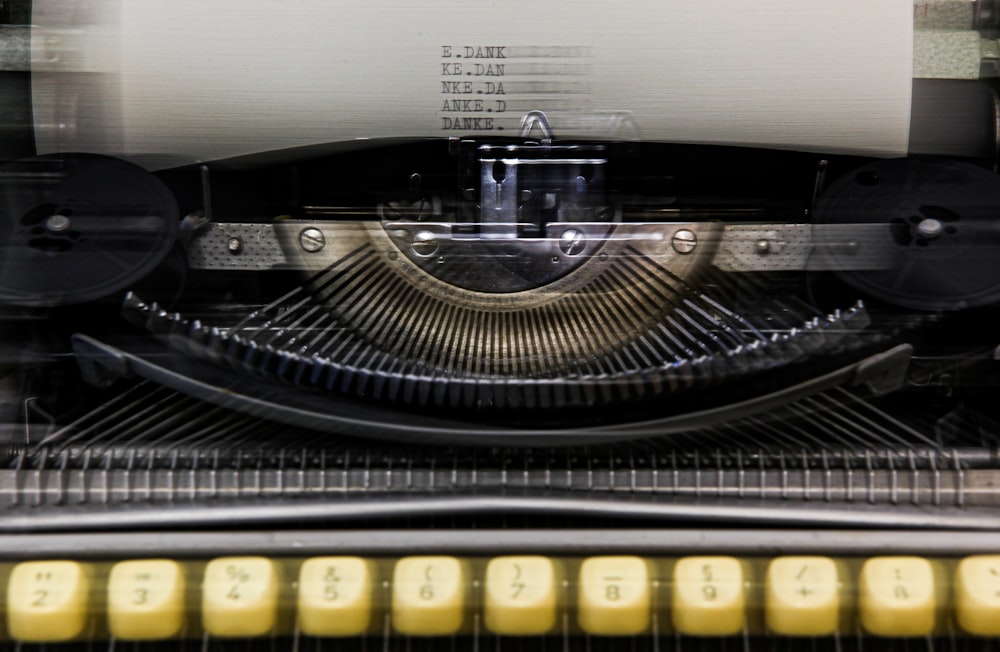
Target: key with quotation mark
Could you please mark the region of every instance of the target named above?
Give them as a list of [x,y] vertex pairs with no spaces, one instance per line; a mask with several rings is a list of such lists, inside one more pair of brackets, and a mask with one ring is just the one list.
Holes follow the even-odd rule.
[[19,641],[32,642],[57,642],[71,640],[78,637],[84,632],[88,619],[90,583],[87,569],[80,563],[69,561],[22,562],[14,568],[8,583],[7,602],[8,631],[11,637]]
[[487,629],[495,633],[507,635],[534,635],[546,633],[555,627],[558,598],[558,573],[554,562],[550,558],[538,556],[511,556],[492,559],[487,566],[485,577],[484,617]]
[[263,635],[273,630],[276,624],[278,589],[280,581],[278,570],[273,561],[262,557],[231,557],[212,560],[206,567],[202,590],[202,615],[204,628],[210,635],[226,637]]

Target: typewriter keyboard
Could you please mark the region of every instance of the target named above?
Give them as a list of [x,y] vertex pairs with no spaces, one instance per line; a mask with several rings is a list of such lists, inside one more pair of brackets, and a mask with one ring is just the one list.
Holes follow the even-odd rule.
[[762,634],[795,637],[823,637],[859,632],[886,637],[924,637],[951,631],[963,636],[1000,636],[1000,555],[980,555],[963,558],[782,556],[773,558],[716,556],[648,557],[618,555],[571,558],[525,555],[484,558],[429,556],[369,559],[353,556],[282,558],[247,556],[180,562],[164,559],[80,562],[64,560],[29,561],[2,567],[6,586],[6,636],[18,642],[57,642],[97,636],[126,641],[196,638],[249,638],[280,634],[339,638],[378,634],[418,637],[450,636],[481,632],[505,636],[588,635],[605,637],[676,633],[684,636],[711,637]]

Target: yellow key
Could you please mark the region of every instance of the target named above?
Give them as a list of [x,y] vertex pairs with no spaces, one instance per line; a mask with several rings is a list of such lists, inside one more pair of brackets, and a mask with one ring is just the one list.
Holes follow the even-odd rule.
[[645,560],[630,556],[589,557],[582,564],[579,571],[578,608],[579,626],[587,633],[597,635],[635,635],[643,632],[648,628],[650,617],[651,592],[649,568]]
[[971,556],[961,561],[957,568],[954,582],[957,620],[962,629],[971,634],[983,636],[1000,636],[1000,556],[996,555]]
[[768,628],[775,633],[792,636],[820,636],[831,635],[837,630],[840,605],[840,583],[836,564],[831,558],[802,556],[798,557],[780,557],[773,560],[768,567],[765,584],[765,613]]
[[260,636],[271,632],[276,625],[279,577],[277,568],[271,560],[261,557],[232,557],[215,559],[206,566],[203,584],[202,607],[203,626],[208,634],[223,637],[241,637]]
[[305,634],[313,636],[357,636],[367,631],[371,623],[372,597],[374,574],[372,566],[368,561],[358,557],[319,557],[309,559],[302,564],[299,577],[297,608],[299,629]]
[[448,635],[458,632],[461,628],[464,616],[467,573],[464,564],[456,558],[441,556],[403,558],[396,563],[392,586],[392,622],[396,630],[402,634],[420,636]]
[[69,561],[42,561],[20,563],[13,570],[8,583],[7,600],[8,631],[11,637],[19,641],[34,642],[55,642],[71,640],[83,634],[87,624],[89,607],[88,603],[90,584],[86,569],[80,563]]
[[485,592],[485,623],[487,628],[494,633],[506,635],[534,635],[546,633],[555,627],[559,588],[556,567],[550,558],[538,556],[512,556],[496,558],[490,561],[486,569]]
[[933,568],[928,560],[916,557],[881,557],[870,559],[863,565],[858,583],[860,614],[863,627],[872,634],[897,637],[927,635],[933,631],[935,624],[936,600]]
[[682,634],[701,636],[719,636],[732,635],[743,631],[745,619],[745,582],[741,561],[731,557],[683,557],[674,567],[672,613],[674,626]]
[[183,627],[184,618],[185,579],[181,565],[169,560],[136,560],[117,563],[112,569],[108,583],[108,622],[110,633],[116,638],[130,640],[155,640],[177,636]]

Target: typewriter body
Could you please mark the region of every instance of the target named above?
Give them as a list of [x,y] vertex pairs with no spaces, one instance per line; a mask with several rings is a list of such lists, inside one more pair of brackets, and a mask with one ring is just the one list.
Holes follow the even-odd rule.
[[433,649],[992,649],[1000,632],[1000,463],[997,454],[1000,359],[1000,119],[998,7],[988,0],[807,3],[624,3],[620,6],[470,7],[449,0],[416,9],[384,3],[9,0],[0,2],[0,571],[4,647],[268,648]]

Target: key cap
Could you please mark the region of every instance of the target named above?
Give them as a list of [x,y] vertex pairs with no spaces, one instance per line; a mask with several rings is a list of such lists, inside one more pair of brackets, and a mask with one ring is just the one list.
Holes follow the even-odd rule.
[[456,558],[440,556],[402,558],[395,565],[392,587],[392,626],[402,634],[417,636],[447,635],[457,633],[461,628],[464,619],[465,595],[468,578],[464,564]]
[[672,611],[674,627],[683,634],[701,636],[725,636],[742,632],[745,620],[745,584],[743,567],[740,561],[731,557],[689,557],[680,559],[674,567]]
[[265,635],[273,630],[276,624],[279,577],[277,567],[271,560],[261,557],[231,557],[216,559],[210,562],[206,568],[203,582],[202,609],[203,626],[210,635],[223,637],[248,637]]
[[765,615],[768,628],[775,633],[790,636],[824,636],[833,634],[838,626],[840,603],[840,583],[836,564],[830,557],[778,557],[769,564],[765,582]]
[[579,570],[578,607],[579,626],[587,633],[597,635],[635,635],[643,632],[648,628],[650,617],[651,591],[649,567],[644,559],[630,556],[590,557],[584,561]]
[[546,633],[555,627],[559,587],[556,566],[550,558],[538,556],[511,556],[492,559],[487,566],[485,584],[485,622],[487,629],[497,634],[510,635],[534,635]]
[[371,623],[372,593],[375,580],[373,565],[360,557],[319,557],[306,560],[300,568],[297,607],[299,629],[305,634],[313,636],[357,636],[367,631]]
[[860,615],[863,627],[870,633],[883,636],[923,636],[932,632],[935,626],[936,599],[933,569],[928,560],[916,557],[878,557],[867,560],[862,568],[858,583]]
[[90,582],[85,568],[82,564],[71,561],[38,561],[18,564],[13,570],[8,583],[7,603],[8,629],[10,636],[16,640],[28,642],[56,642],[72,640],[84,633],[88,620]]
[[971,634],[983,636],[1000,636],[1000,555],[983,555],[965,558],[959,564],[956,570],[954,584],[957,620],[962,629]]
[[183,570],[178,563],[168,560],[136,560],[120,562],[112,568],[108,582],[108,622],[110,633],[116,638],[128,640],[155,640],[168,638],[178,635],[183,627],[184,621],[185,580]]

